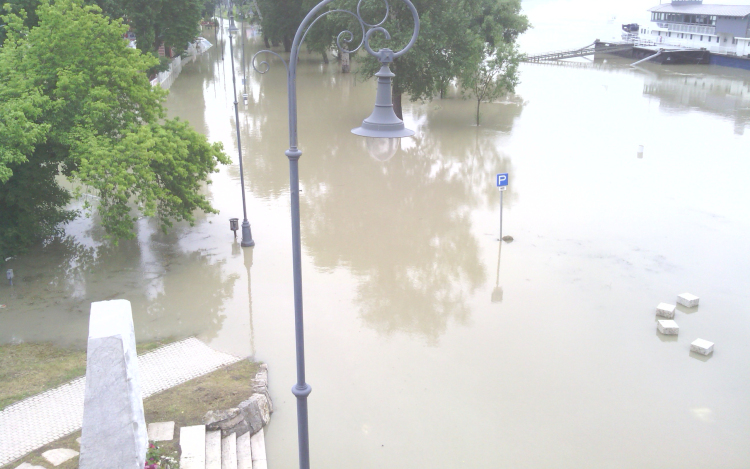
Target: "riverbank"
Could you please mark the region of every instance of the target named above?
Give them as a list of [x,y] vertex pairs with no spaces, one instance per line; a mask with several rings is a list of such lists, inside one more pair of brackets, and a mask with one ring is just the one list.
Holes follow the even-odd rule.
[[[144,400],[144,410],[147,423],[167,421],[175,421],[175,428],[201,424],[203,417],[208,411],[235,407],[253,393],[251,381],[259,369],[259,363],[248,360],[244,360],[194,379],[150,397]],[[5,466],[0,469],[12,469],[23,463],[49,468],[51,464],[42,457],[43,453],[52,449],[61,448],[80,449],[77,440],[82,435],[80,430],[50,443]],[[158,442],[160,449],[166,454],[179,454],[179,432],[175,431],[173,440]],[[75,469],[79,466],[77,456],[55,467],[59,469]]]
[[[50,343],[0,344],[0,411],[14,403],[56,387],[64,383],[85,375],[86,365],[86,349],[60,347]],[[139,355],[155,349],[169,343],[174,340],[163,340],[137,344],[137,351]]]

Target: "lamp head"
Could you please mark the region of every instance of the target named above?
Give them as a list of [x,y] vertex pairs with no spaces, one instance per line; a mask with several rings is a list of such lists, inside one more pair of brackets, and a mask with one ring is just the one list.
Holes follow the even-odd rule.
[[385,60],[381,60],[381,68],[379,72],[374,75],[378,78],[378,86],[375,106],[373,112],[368,118],[364,119],[361,126],[352,130],[355,135],[377,138],[400,138],[413,136],[416,132],[405,128],[403,121],[397,117],[393,109],[391,84],[392,78],[396,75],[391,72],[389,64],[392,59],[392,52],[386,49],[379,51]]
[[230,33],[234,33],[240,30],[239,29],[237,27],[234,20],[234,16],[232,15],[231,14],[229,19],[230,23],[230,26],[229,24],[228,30]]

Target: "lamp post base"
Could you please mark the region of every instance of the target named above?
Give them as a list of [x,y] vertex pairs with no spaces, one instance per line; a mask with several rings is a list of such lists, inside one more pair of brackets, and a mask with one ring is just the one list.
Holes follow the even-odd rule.
[[252,237],[250,225],[247,219],[245,219],[242,224],[242,236],[241,247],[252,247],[256,245]]

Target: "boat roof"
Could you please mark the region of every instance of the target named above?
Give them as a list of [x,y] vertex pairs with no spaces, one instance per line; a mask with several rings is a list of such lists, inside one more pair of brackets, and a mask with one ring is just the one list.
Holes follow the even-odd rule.
[[663,4],[648,9],[652,12],[673,13],[717,16],[736,17],[744,17],[750,15],[750,5],[717,5],[695,4],[683,5]]

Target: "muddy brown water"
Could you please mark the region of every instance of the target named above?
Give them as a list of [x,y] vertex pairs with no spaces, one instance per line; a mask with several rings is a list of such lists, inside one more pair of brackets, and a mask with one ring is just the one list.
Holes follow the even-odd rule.
[[[303,268],[312,463],[314,467],[512,467],[555,468],[710,467],[735,468],[750,466],[749,248],[750,74],[723,68],[647,66],[635,71],[616,58],[565,66],[524,64],[517,97],[482,107],[482,126],[473,125],[474,103],[454,98],[405,105],[405,121],[418,132],[385,164],[368,157],[363,140],[349,133],[371,111],[375,87],[305,54],[299,72]],[[221,170],[206,189],[220,215],[198,215],[195,227],[180,225],[165,236],[150,219],[138,220],[136,239],[112,246],[92,219],[79,219],[68,227],[66,237],[5,263],[16,272],[15,286],[0,289],[0,342],[45,341],[84,346],[89,302],[117,298],[132,301],[138,340],[195,335],[219,349],[269,362],[276,410],[267,434],[269,467],[296,468],[296,408],[290,388],[295,381],[288,166],[283,153],[288,144],[285,76],[279,62],[264,77],[247,71],[248,104],[239,99],[249,218],[257,246],[248,251],[235,242],[227,219],[242,216],[228,46],[221,43],[184,69],[170,90],[168,114],[185,119],[212,141],[221,141],[236,163]],[[702,297],[698,309],[678,308],[679,337],[670,339],[656,333],[655,306],[687,291]],[[509,171],[511,184],[505,195],[503,232],[516,240],[499,246],[498,194],[493,177]],[[688,344],[699,337],[717,343],[709,359],[690,353]],[[235,49],[238,86],[242,91],[241,49]],[[245,58],[260,46],[250,35]]]

